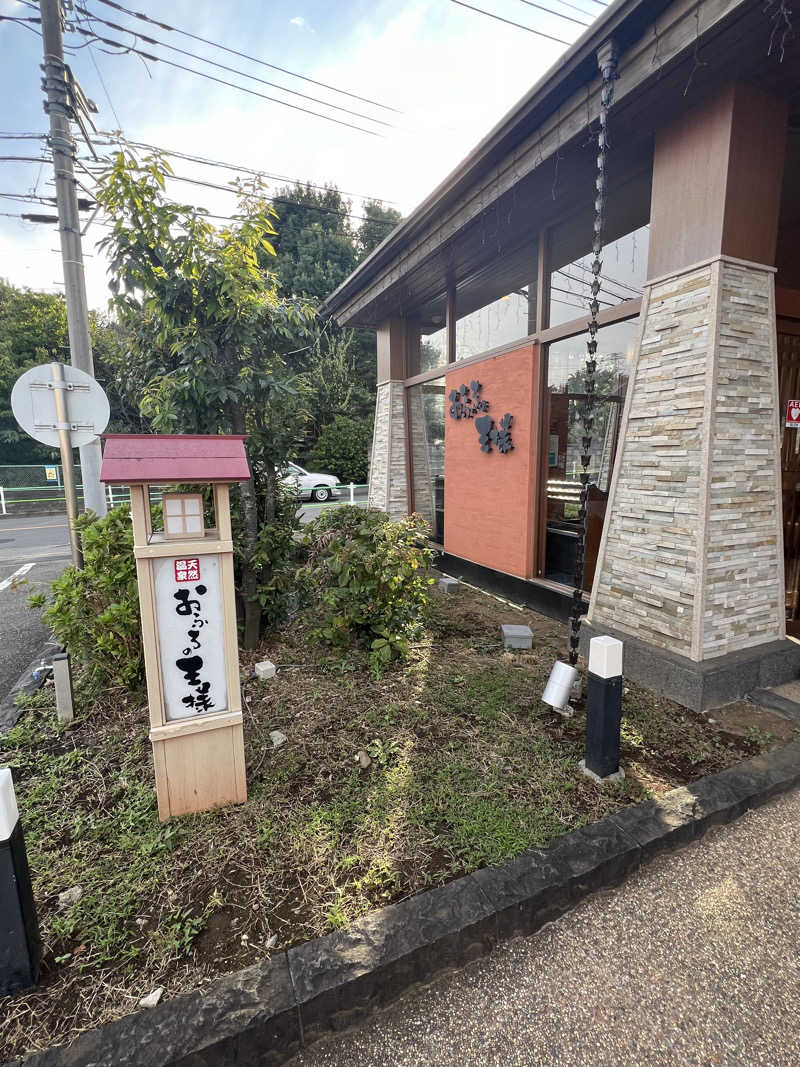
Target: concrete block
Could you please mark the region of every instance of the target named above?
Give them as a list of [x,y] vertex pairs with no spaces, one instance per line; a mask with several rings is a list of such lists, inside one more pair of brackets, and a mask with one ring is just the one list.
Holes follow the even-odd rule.
[[437,587],[440,592],[446,594],[452,594],[458,592],[460,588],[460,582],[455,578],[448,576],[443,576],[438,579]]
[[271,661],[265,660],[255,665],[255,674],[258,679],[263,681],[275,677],[277,668]]
[[530,650],[532,647],[532,639],[533,635],[531,629],[527,625],[507,624],[501,625],[504,648]]

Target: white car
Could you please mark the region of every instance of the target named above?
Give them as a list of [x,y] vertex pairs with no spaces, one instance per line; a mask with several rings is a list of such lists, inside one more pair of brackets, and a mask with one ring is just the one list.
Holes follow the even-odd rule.
[[339,483],[337,478],[328,474],[309,472],[291,461],[287,466],[287,473],[282,480],[284,484],[295,487],[301,499],[308,500],[321,503],[340,496],[338,488]]

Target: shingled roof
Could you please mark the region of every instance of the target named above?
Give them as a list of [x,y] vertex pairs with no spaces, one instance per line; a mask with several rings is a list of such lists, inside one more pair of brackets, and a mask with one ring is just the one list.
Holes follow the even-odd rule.
[[102,435],[104,447],[100,481],[109,484],[238,482],[250,479],[250,470],[244,444],[247,436],[233,435],[110,434]]

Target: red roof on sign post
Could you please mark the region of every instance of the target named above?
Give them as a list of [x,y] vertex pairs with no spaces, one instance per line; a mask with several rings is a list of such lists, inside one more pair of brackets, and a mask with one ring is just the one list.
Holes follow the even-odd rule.
[[109,484],[239,482],[250,479],[250,471],[244,444],[247,436],[235,435],[103,434],[104,446],[100,481]]

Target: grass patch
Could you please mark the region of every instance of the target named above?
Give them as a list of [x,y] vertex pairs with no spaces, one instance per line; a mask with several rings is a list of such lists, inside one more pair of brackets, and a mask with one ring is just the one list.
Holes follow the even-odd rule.
[[[314,620],[297,619],[242,661],[248,804],[159,823],[144,702],[115,691],[93,702],[78,689],[74,724],[58,724],[51,686],[30,699],[18,725],[0,741],[0,761],[14,768],[43,936],[44,964],[40,985],[30,994],[0,1001],[0,1051],[5,1059],[72,1039],[79,1032],[135,1009],[138,999],[159,984],[172,996],[287,947],[345,925],[361,914],[486,865],[494,864],[646,797],[730,765],[774,743],[767,731],[756,729],[737,739],[717,732],[701,716],[630,685],[624,695],[623,744],[626,781],[597,789],[577,772],[585,732],[582,713],[565,722],[539,702],[550,668],[567,641],[564,626],[468,589],[453,597],[433,597],[427,627],[405,664],[391,666],[379,681],[370,673],[366,652],[336,653],[309,638]],[[535,634],[532,652],[504,653],[498,627],[507,621],[528,622]],[[284,667],[265,685],[249,678],[253,662],[266,656]],[[73,904],[59,908],[58,894],[77,885],[83,892]],[[285,732],[287,744],[273,751],[269,731]],[[366,769],[357,760],[362,750],[371,758]]]

